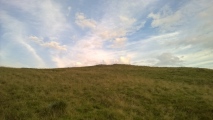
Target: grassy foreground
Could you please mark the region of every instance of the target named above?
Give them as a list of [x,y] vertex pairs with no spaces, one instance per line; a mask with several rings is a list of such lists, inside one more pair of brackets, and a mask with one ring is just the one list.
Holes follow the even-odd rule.
[[194,68],[168,68],[144,67],[125,65],[113,65],[109,66],[101,65],[97,65],[99,66],[76,68],[46,69],[8,68],[0,67],[0,120],[82,120],[91,120],[89,119],[104,120],[108,119],[111,120],[162,120],[170,120],[174,119],[179,120],[213,120],[213,70]]

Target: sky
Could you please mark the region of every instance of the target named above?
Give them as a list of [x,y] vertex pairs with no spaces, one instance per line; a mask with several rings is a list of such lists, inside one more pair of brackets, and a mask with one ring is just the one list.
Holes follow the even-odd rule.
[[127,64],[145,66],[172,67],[191,67],[208,68],[213,69],[213,0],[0,0],[0,66],[13,67],[42,68],[51,68],[72,67],[91,66],[99,64],[104,64],[108,65],[115,64]]

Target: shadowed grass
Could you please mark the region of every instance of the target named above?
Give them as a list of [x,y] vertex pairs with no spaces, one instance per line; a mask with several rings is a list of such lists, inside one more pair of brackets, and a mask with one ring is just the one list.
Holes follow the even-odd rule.
[[26,120],[30,119],[35,120],[45,119],[60,120],[67,120],[94,119],[103,120],[107,119],[118,120],[124,119],[128,120],[155,119],[169,120],[173,119],[204,120],[202,119],[209,120],[213,119],[213,70],[196,68],[169,68],[147,67],[124,65],[113,65],[109,66],[101,65],[97,65],[99,66],[76,68],[44,69],[31,69],[23,68],[19,69],[13,68],[0,68],[0,119],[5,120]]

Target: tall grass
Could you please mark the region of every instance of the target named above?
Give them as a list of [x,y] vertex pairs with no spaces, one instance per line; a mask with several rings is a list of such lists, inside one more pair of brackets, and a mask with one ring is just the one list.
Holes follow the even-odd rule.
[[173,119],[188,120],[213,120],[213,70],[196,68],[169,68],[145,67],[126,65],[111,65],[113,66],[97,65],[99,66],[76,68],[44,69],[32,69],[22,68],[18,69],[14,68],[0,68],[0,120],[39,120],[43,119],[62,120],[73,120],[92,119],[103,120],[107,119],[118,120],[139,120],[156,119],[169,120]]

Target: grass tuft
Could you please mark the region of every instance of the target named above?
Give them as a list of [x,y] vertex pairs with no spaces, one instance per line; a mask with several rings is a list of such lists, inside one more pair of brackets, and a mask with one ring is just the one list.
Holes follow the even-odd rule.
[[49,116],[53,117],[53,118],[62,116],[66,114],[66,112],[67,104],[63,101],[56,101],[52,103],[51,104],[44,108],[39,111],[41,117],[49,117]]

